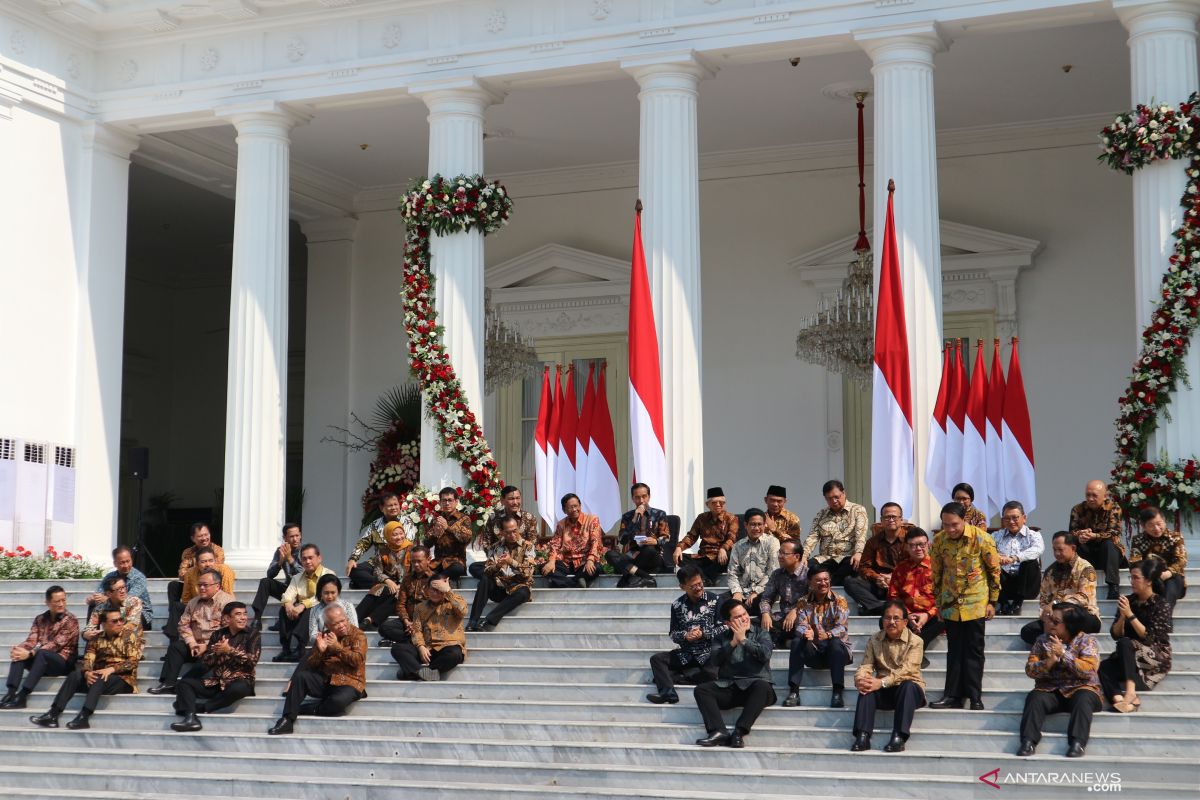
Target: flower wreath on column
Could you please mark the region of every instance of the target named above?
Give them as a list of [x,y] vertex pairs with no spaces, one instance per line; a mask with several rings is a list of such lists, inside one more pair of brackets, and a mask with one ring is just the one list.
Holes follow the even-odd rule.
[[1178,381],[1188,381],[1183,360],[1197,326],[1200,297],[1200,95],[1194,93],[1177,108],[1166,104],[1141,105],[1118,116],[1101,134],[1104,149],[1099,158],[1113,168],[1129,173],[1158,160],[1187,159],[1187,184],[1180,203],[1184,210],[1182,225],[1174,231],[1175,249],[1161,283],[1161,295],[1149,324],[1141,334],[1141,348],[1128,387],[1119,402],[1116,440],[1117,452],[1113,475],[1115,499],[1128,511],[1153,506],[1176,512],[1176,525],[1180,515],[1200,513],[1200,479],[1196,457],[1171,462],[1165,455],[1154,461],[1147,454],[1149,435],[1156,429]]
[[[458,488],[460,507],[479,527],[499,497],[501,482],[498,466],[445,347],[434,304],[434,279],[430,269],[430,237],[479,230],[486,236],[507,224],[513,205],[503,186],[478,175],[447,179],[437,175],[415,181],[402,199],[400,210],[406,224],[403,303],[404,325],[409,341],[410,368],[421,386],[426,414],[437,432],[439,453],[459,462],[467,478],[467,486]],[[402,516],[411,525],[428,524],[437,516],[437,490],[418,485],[402,498]]]

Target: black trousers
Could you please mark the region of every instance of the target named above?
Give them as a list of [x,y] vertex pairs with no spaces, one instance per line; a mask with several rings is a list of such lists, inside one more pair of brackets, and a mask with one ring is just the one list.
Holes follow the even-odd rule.
[[947,654],[947,668],[944,694],[948,697],[963,698],[971,700],[981,700],[983,674],[985,658],[985,619],[980,618],[969,622],[945,620],[948,641]]
[[594,572],[589,576],[584,570],[586,559],[571,563],[561,559],[555,563],[555,568],[547,577],[547,583],[554,588],[572,588],[577,586],[577,579],[583,579],[586,586],[590,587],[603,571],[599,564],[594,564]]
[[1115,650],[1100,663],[1098,671],[1099,678],[1104,696],[1111,699],[1114,695],[1125,695],[1125,682],[1133,680],[1137,691],[1146,691],[1147,687],[1136,665],[1135,650],[1132,640],[1128,637],[1120,637],[1115,644]]
[[311,608],[307,608],[294,620],[288,617],[286,611],[281,608],[279,615],[279,636],[281,647],[285,653],[297,653],[307,644],[311,613]]
[[169,685],[176,684],[184,665],[190,663],[196,663],[197,659],[191,655],[189,646],[181,639],[174,639],[168,647],[165,661],[160,674],[160,682]]
[[616,572],[620,574],[629,574],[632,568],[636,567],[638,572],[650,576],[663,571],[664,562],[662,554],[659,548],[653,545],[646,545],[631,549],[629,553],[622,553],[617,550],[611,550],[605,555],[606,559]]
[[1040,562],[1036,560],[1029,560],[1019,563],[1018,572],[1012,573],[1001,571],[1001,585],[999,597],[1000,602],[1021,602],[1038,597],[1041,575]]
[[1078,545],[1078,554],[1091,564],[1099,572],[1103,572],[1105,583],[1110,587],[1118,586],[1120,582],[1120,571],[1123,559],[1117,546],[1110,539],[1095,539]]
[[[244,680],[233,680],[223,691],[215,686],[206,686],[200,677],[187,677],[177,684],[174,706],[176,714],[185,716],[197,713],[201,711],[209,713],[232,706],[242,699],[254,694],[253,684]],[[203,700],[203,708],[198,705],[197,700]]]
[[333,717],[343,715],[351,704],[366,695],[349,686],[334,686],[328,677],[312,669],[302,668],[293,674],[284,704],[283,716],[290,720],[295,720],[306,697],[318,698],[319,702],[315,710],[316,715]]
[[[35,654],[23,660],[11,662],[6,684],[9,692],[16,692],[19,687],[27,692],[32,692],[43,676],[65,676],[74,669],[75,659],[68,661],[56,653],[48,650],[38,650]],[[27,668],[29,672],[22,685],[21,679],[23,673]]]
[[432,650],[429,664],[423,664],[417,647],[409,642],[403,642],[394,645],[391,649],[392,656],[396,661],[399,667],[397,677],[402,680],[416,678],[421,667],[425,666],[438,671],[443,679],[447,674],[464,661],[465,657],[461,647],[454,645],[447,646],[436,650]]
[[777,697],[773,687],[768,681],[757,679],[743,690],[735,685],[724,687],[718,686],[717,681],[709,681],[696,686],[694,692],[695,700],[703,718],[706,730],[710,734],[726,729],[720,710],[742,707],[742,712],[735,723],[737,730],[744,735],[750,732],[754,723],[765,707],[775,704]]
[[86,695],[82,710],[94,712],[101,696],[128,693],[132,692],[132,687],[116,674],[111,675],[103,680],[97,680],[88,687],[82,670],[77,669],[68,673],[53,700],[51,706],[52,711],[61,714],[66,705],[75,694],[86,689]]
[[385,588],[380,595],[367,594],[356,607],[357,618],[361,622],[369,619],[377,628],[385,622],[394,610],[395,602],[395,595]]
[[[1044,626],[1040,618],[1023,626],[1020,631],[1020,635],[1023,641],[1032,645],[1036,640],[1044,631]],[[1090,634],[1096,634],[1100,632],[1102,624],[1099,618],[1087,613],[1085,623],[1082,632]]]
[[909,739],[912,720],[915,710],[925,705],[925,695],[923,689],[915,682],[906,680],[897,685],[884,688],[865,694],[858,694],[853,731],[856,737],[861,733],[869,735],[873,732],[876,712],[877,708],[886,710],[894,709],[892,734],[901,736],[905,740]]
[[887,597],[887,589],[881,587],[873,581],[855,574],[845,576],[843,583],[846,592],[861,606],[874,612],[882,609]]
[[353,589],[370,589],[375,583],[374,573],[372,567],[365,563],[365,561],[360,561],[349,574],[349,587]]
[[278,600],[282,598],[288,584],[271,578],[263,577],[260,581],[251,605],[256,618],[261,618],[269,598]]
[[[920,631],[914,631],[922,639],[926,657],[928,654],[930,645],[940,634],[946,630],[946,623],[939,617],[930,617]],[[913,626],[909,623],[910,631]]]
[[490,625],[497,625],[501,619],[520,605],[529,601],[531,594],[529,588],[523,586],[510,593],[503,588],[489,580],[479,583],[471,608],[471,619],[478,621],[482,616],[485,608],[489,600],[496,601],[495,605],[483,621]]
[[831,578],[834,585],[844,585],[846,578],[852,575],[854,571],[851,562],[850,556],[841,559],[827,558],[816,556],[810,558],[808,563],[810,574],[819,564],[828,567],[831,571]]
[[178,624],[181,617],[186,608],[185,604],[177,600],[173,600],[168,602],[168,619],[163,628],[164,635],[171,641],[178,639]]
[[679,658],[680,651],[676,650],[658,653],[650,657],[650,665],[654,682],[659,692],[663,693],[673,690],[676,684],[693,685],[716,680],[717,668],[709,665],[700,666],[695,664],[687,665],[682,664]]
[[462,563],[455,562],[447,566],[438,566],[434,571],[434,576],[444,577],[453,581],[457,581],[468,574],[466,566]]
[[1070,713],[1068,725],[1068,741],[1086,746],[1088,742],[1094,713],[1102,709],[1102,701],[1094,691],[1079,689],[1068,697],[1059,692],[1031,691],[1026,697],[1021,724],[1021,737],[1023,741],[1040,742],[1046,715],[1054,713]]
[[1164,589],[1161,595],[1173,606],[1180,599],[1186,595],[1186,589],[1182,575],[1174,575],[1163,582]]
[[850,658],[842,641],[836,637],[820,641],[810,641],[801,637],[795,637],[792,642],[789,660],[788,684],[793,689],[800,686],[805,666],[820,669],[830,669],[831,681],[834,689],[844,688],[844,669]]
[[468,574],[472,577],[482,582],[484,579],[484,570],[486,563],[485,561],[477,561],[472,563],[468,567]]
[[399,617],[394,617],[379,624],[378,629],[381,639],[387,639],[397,643],[410,641],[411,637],[403,620]]
[[701,569],[705,586],[713,586],[717,585],[720,579],[726,572],[726,565],[721,564],[717,561],[699,556],[690,556],[685,554],[682,558],[680,565],[694,564]]

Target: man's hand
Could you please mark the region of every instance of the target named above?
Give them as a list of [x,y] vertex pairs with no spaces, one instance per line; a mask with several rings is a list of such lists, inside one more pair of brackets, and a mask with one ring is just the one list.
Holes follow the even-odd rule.
[[737,646],[744,642],[751,623],[748,616],[742,616],[729,620],[729,626],[733,633],[732,645]]
[[198,642],[189,647],[192,658],[200,658],[207,649],[207,644]]
[[336,637],[330,637],[327,632],[323,633],[318,633],[315,639],[315,646],[320,653],[325,653],[330,644],[334,641],[336,641]]
[[744,598],[743,593],[739,591],[732,594],[731,597],[734,600],[738,602],[742,602]]
[[992,620],[995,616],[995,607],[992,603],[988,603],[985,610],[985,620]]
[[554,571],[556,564],[556,560],[548,560],[545,564],[542,569],[542,574],[548,576]]
[[93,593],[86,598],[87,604],[90,605],[100,604],[106,600],[106,596],[102,593]]
[[292,552],[290,543],[285,542],[278,547],[279,556],[281,561],[290,561]]
[[909,620],[914,628],[916,633],[919,633],[930,618],[929,614],[922,612],[917,612],[909,615]]
[[346,575],[349,576],[350,574],[357,565],[357,563],[354,559],[350,559],[347,563],[346,568]]
[[10,651],[10,659],[13,661],[23,661],[29,658],[31,654],[30,651],[23,647],[19,646],[13,646]]
[[682,560],[683,551],[682,548],[677,547],[673,554],[673,560],[675,565],[679,566]]
[[878,574],[876,577],[876,582],[879,587],[886,590],[890,584],[890,575]]
[[851,557],[851,567],[857,571],[859,564],[861,561],[861,553],[854,553]]
[[772,614],[768,613],[761,614],[760,623],[763,630],[769,632],[772,630],[773,624]]
[[698,627],[690,628],[685,635],[685,639],[690,642],[697,641],[703,637],[703,631]]
[[728,562],[729,554],[723,547],[718,550],[718,563],[724,565]]
[[806,641],[813,641],[815,637],[815,633],[814,628],[810,627],[805,629],[803,636]]
[[797,609],[793,608],[784,616],[782,624],[784,632],[790,632],[794,629],[798,615]]
[[100,677],[98,672],[93,670],[89,670],[84,673],[84,677],[87,684],[89,686],[93,685]]
[[647,534],[643,542],[643,546],[657,546],[658,540],[656,536],[651,535]]
[[213,647],[214,652],[221,654],[226,654],[234,651],[228,639],[220,639]]
[[857,690],[862,694],[868,694],[882,688],[882,680],[873,676],[865,675],[855,679],[855,685]]
[[1096,536],[1090,528],[1089,529],[1085,529],[1075,532],[1079,541],[1086,543]]
[[419,655],[422,663],[426,664],[430,663],[431,657],[431,653],[429,648],[425,646],[419,646],[418,649]]
[[1170,570],[1164,570],[1160,576],[1162,580],[1169,580],[1175,574]]
[[398,592],[398,586],[394,580],[390,579],[387,579],[383,582],[385,587],[392,595],[396,595]]
[[583,572],[588,575],[596,575],[596,565],[594,559],[588,558],[583,568]]
[[451,590],[449,579],[443,576],[431,580],[429,584],[430,587],[445,594],[450,592]]
[[303,613],[304,609],[303,605],[295,603],[285,606],[285,612],[289,618],[294,621]]

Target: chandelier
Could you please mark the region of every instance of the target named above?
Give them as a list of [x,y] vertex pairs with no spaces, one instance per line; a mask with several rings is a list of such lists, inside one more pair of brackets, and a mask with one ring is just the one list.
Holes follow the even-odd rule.
[[496,389],[516,381],[539,374],[542,364],[532,344],[517,330],[504,321],[491,303],[491,290],[485,290],[485,316],[484,369],[485,391],[489,395]]
[[873,262],[870,244],[865,232],[864,137],[863,114],[866,91],[854,92],[858,117],[859,233],[854,249],[855,259],[849,263],[847,276],[833,298],[823,297],[817,312],[802,318],[796,342],[796,358],[846,376],[864,389],[869,389],[873,376],[873,359],[874,341]]

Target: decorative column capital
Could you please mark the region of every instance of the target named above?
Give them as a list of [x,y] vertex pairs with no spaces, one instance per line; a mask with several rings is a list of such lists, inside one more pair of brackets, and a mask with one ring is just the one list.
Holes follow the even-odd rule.
[[354,241],[358,219],[354,217],[324,217],[300,223],[301,230],[305,236],[308,244],[341,241]]
[[137,136],[107,124],[92,121],[84,122],[81,128],[83,143],[85,149],[102,152],[118,158],[128,160],[132,152],[138,148],[141,139]]
[[1195,0],[1172,0],[1149,2],[1142,0],[1113,0],[1113,7],[1122,23],[1131,34],[1131,38],[1156,33],[1183,33],[1195,35],[1197,22],[1200,17],[1200,3]]
[[952,40],[937,22],[919,23],[920,24],[889,26],[853,31],[854,40],[869,56],[875,65],[903,63],[914,63],[932,66],[934,54],[948,50]]
[[239,136],[257,136],[281,138],[286,140],[292,127],[309,122],[311,115],[275,101],[266,100],[220,107],[213,112],[219,118],[228,119],[235,127]]
[[440,113],[482,115],[488,106],[502,102],[505,96],[504,92],[489,82],[470,76],[431,81],[411,85],[408,90],[411,95],[418,97],[424,102],[432,115]]
[[699,81],[714,77],[719,68],[709,60],[693,51],[689,50],[680,52],[656,54],[622,61],[620,66],[636,80],[644,91],[665,89],[670,90],[686,90],[695,91]]

